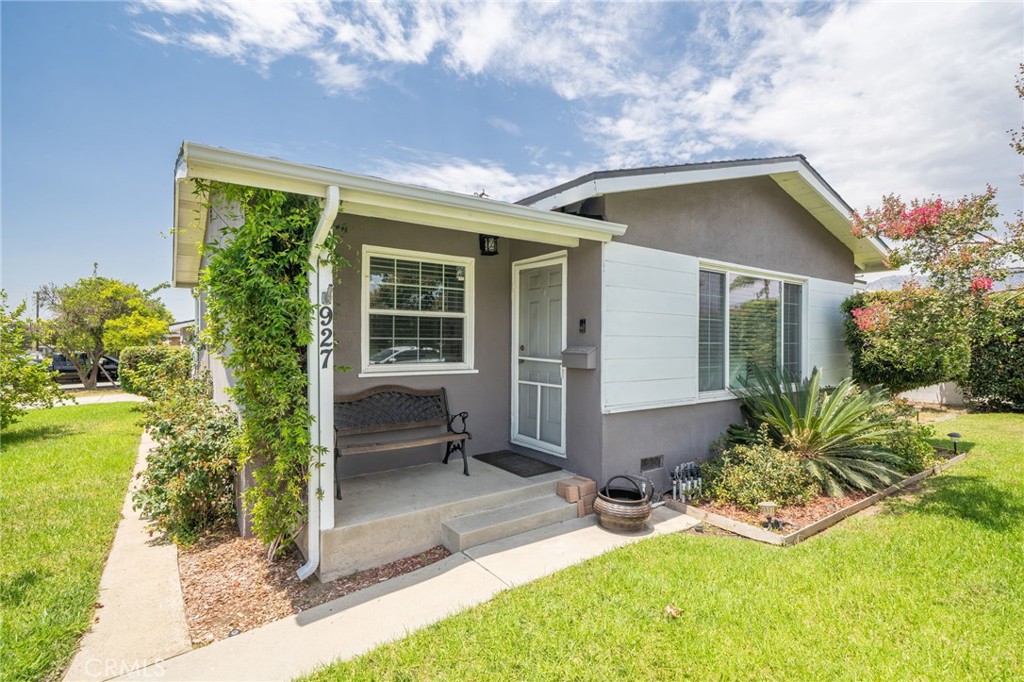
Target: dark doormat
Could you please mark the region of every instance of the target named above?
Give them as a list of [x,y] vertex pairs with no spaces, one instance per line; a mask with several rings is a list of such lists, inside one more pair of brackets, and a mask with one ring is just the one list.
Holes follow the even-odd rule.
[[560,470],[560,467],[556,466],[507,450],[503,450],[474,456],[474,458],[486,463],[522,477],[530,477]]

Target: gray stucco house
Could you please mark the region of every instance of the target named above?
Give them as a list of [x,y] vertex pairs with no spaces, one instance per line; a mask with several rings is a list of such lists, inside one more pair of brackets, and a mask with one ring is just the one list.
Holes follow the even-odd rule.
[[[216,237],[219,227],[203,210],[191,183],[196,179],[217,180],[304,193],[325,199],[319,235],[344,224],[343,254],[354,266],[334,273],[320,265],[310,295],[317,304],[331,306],[337,365],[351,366],[347,373],[311,368],[310,405],[316,419],[313,442],[333,446],[332,398],[382,384],[446,389],[452,409],[471,411],[471,454],[510,449],[601,481],[617,473],[641,471],[641,459],[662,457],[665,467],[706,456],[708,444],[740,415],[729,389],[750,362],[773,363],[804,374],[819,366],[830,384],[850,374],[838,304],[852,292],[856,274],[884,269],[885,244],[851,235],[850,208],[801,156],[595,172],[512,204],[438,191],[185,142],[178,159],[175,190],[174,278],[176,286],[194,287],[202,265],[196,245]],[[334,498],[310,494],[310,527],[304,546],[312,569],[329,578],[362,566],[331,557],[345,553],[343,540],[331,535],[339,524]],[[437,462],[436,447],[343,458],[340,471],[331,462],[316,471],[309,489],[331,491],[334,479]],[[231,382],[214,358],[209,361],[219,393]],[[480,235],[498,236],[498,254],[482,256]],[[439,303],[409,305],[426,289],[442,293]]]

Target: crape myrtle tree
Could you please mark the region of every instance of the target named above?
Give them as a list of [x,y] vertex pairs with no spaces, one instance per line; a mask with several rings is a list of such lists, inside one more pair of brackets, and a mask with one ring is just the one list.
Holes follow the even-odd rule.
[[[57,352],[63,353],[74,366],[85,388],[94,388],[100,377],[100,361],[104,355],[115,353],[128,346],[148,345],[159,341],[168,331],[172,318],[168,310],[154,295],[157,290],[142,290],[135,284],[96,275],[94,270],[94,275],[63,286],[49,285],[41,290],[40,297],[53,316],[42,324],[43,340]],[[79,354],[85,353],[84,363]]]
[[[893,246],[886,265],[894,269],[905,266],[928,279],[925,287],[912,280],[897,292],[861,292],[845,302],[847,342],[853,356],[855,377],[866,383],[883,383],[895,392],[946,380],[965,380],[970,368],[972,347],[986,342],[997,330],[994,323],[999,314],[992,306],[1021,305],[1020,290],[994,298],[991,294],[995,284],[1006,279],[1012,268],[1024,265],[1024,216],[1020,212],[1000,225],[996,189],[989,185],[984,192],[952,200],[936,197],[906,201],[896,193],[885,196],[879,206],[853,214],[854,235],[881,237]],[[1011,132],[1011,147],[1024,156],[1024,130]],[[1016,85],[1018,95],[1024,100],[1024,64]]]

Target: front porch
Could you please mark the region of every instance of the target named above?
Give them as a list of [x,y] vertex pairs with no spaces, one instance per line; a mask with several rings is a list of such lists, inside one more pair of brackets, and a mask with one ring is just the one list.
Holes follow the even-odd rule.
[[555,494],[556,481],[571,475],[563,470],[524,478],[471,458],[469,477],[463,476],[459,462],[448,465],[433,463],[351,477],[342,479],[343,500],[335,500],[334,527],[321,532],[321,558],[319,578],[325,581],[421,552],[441,543],[454,553],[468,547],[577,517],[575,503],[567,503]]

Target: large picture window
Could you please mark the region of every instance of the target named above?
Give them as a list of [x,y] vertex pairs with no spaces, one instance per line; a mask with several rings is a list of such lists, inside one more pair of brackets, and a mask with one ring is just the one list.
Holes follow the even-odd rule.
[[424,372],[472,369],[472,331],[473,259],[365,246],[363,258],[364,309],[362,329],[364,372]]
[[699,301],[698,380],[700,392],[713,392],[738,387],[754,366],[773,371],[781,369],[794,376],[802,375],[803,288],[801,284],[759,275],[705,270],[700,270]]

